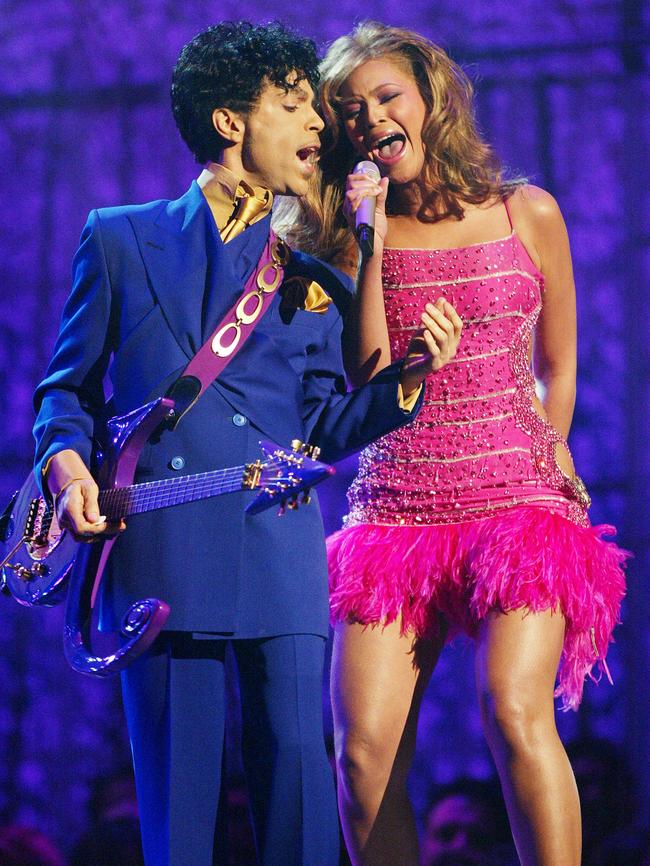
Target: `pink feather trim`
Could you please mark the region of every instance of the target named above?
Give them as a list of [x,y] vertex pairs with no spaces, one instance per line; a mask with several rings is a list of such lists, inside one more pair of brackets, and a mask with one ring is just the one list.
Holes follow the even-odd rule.
[[478,623],[492,610],[508,611],[525,608],[535,612],[559,608],[567,621],[556,696],[562,696],[564,709],[576,709],[582,697],[584,679],[597,661],[608,675],[605,657],[625,592],[624,565],[629,553],[601,536],[616,534],[612,526],[581,527],[558,514],[532,507],[516,507],[494,517],[444,526],[358,525],[341,530],[328,539],[332,620],[389,624],[401,614],[403,632],[412,630],[421,638],[437,633],[439,612],[450,625],[450,638],[461,631],[474,636]]

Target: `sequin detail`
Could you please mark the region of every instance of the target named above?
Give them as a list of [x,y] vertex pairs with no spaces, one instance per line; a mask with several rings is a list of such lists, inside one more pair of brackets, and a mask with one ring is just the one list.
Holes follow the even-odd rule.
[[424,403],[417,421],[376,441],[361,453],[358,475],[348,493],[350,512],[344,520],[345,527],[365,523],[393,525],[438,525],[480,519],[519,505],[539,505],[584,526],[588,525],[585,508],[574,481],[562,472],[557,462],[556,447],[569,449],[561,435],[534,408],[535,384],[529,360],[532,335],[541,309],[543,278],[535,268],[515,233],[504,239],[452,250],[385,250],[383,264],[385,302],[392,356],[403,356],[425,303],[444,296],[455,308],[465,324],[455,361],[428,378]]

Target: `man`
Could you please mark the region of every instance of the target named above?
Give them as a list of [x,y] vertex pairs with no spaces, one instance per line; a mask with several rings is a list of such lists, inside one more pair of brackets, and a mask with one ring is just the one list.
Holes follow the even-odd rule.
[[[238,666],[243,718],[243,747],[259,860],[265,866],[333,866],[337,861],[337,820],[332,780],[322,741],[321,692],[324,645],[327,632],[327,585],[322,525],[316,502],[280,519],[272,512],[246,516],[247,493],[237,493],[133,517],[114,549],[102,599],[103,628],[116,629],[127,605],[147,596],[161,597],[172,607],[166,628],[151,650],[123,673],[124,704],[132,743],[146,866],[208,866],[213,860],[224,729],[224,649],[231,640]],[[240,295],[268,240],[272,195],[303,195],[314,171],[322,122],[313,105],[318,65],[313,44],[280,27],[228,23],[209,28],[184,47],[174,72],[171,102],[181,135],[205,169],[182,199],[92,212],[75,263],[75,280],[50,368],[36,395],[36,470],[54,499],[61,523],[86,539],[108,530],[97,509],[97,488],[88,471],[95,422],[103,402],[102,381],[110,375],[115,411],[121,414],[166,392]],[[323,460],[334,461],[411,419],[408,408],[431,365],[427,350],[412,358],[407,373],[396,363],[355,393],[346,393],[341,358],[341,314],[349,289],[341,274],[309,257],[293,253],[282,287],[247,342],[176,427],[144,447],[135,481],[166,478],[255,460],[260,436],[284,443],[295,437],[321,445]],[[305,304],[296,303],[296,280],[309,289]],[[453,328],[441,342],[441,352],[454,342]]]

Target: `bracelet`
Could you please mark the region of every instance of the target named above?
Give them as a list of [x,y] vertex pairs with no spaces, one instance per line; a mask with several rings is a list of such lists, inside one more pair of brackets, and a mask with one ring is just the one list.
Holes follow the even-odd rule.
[[65,490],[72,484],[77,481],[93,480],[86,477],[73,477],[64,483],[56,494],[52,497],[53,509],[56,514],[56,507],[58,499]]

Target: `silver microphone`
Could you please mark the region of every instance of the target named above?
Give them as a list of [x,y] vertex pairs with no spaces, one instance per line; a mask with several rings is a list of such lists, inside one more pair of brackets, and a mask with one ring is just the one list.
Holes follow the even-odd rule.
[[[361,201],[355,213],[355,234],[364,259],[372,257],[374,249],[374,231],[376,196],[365,196]],[[369,160],[362,160],[353,169],[353,174],[363,174],[378,182],[382,179],[379,169],[375,163]]]

